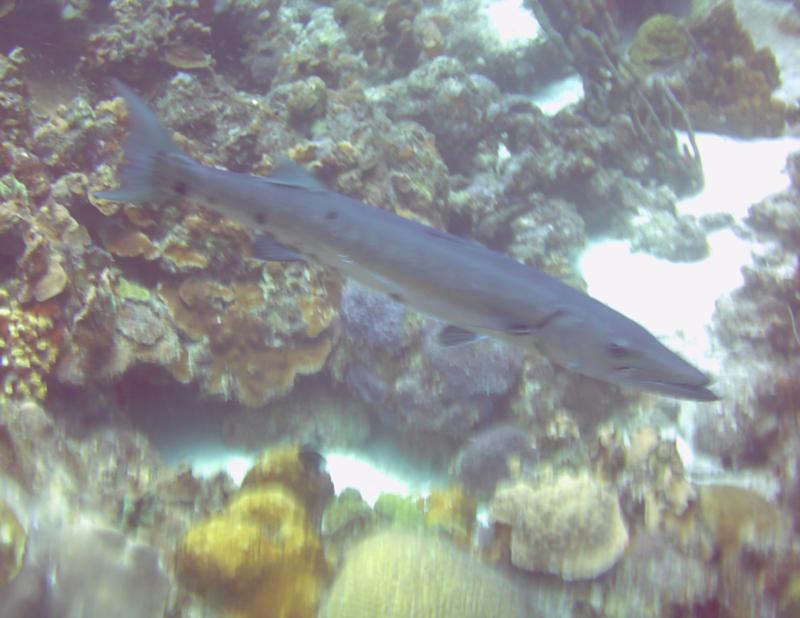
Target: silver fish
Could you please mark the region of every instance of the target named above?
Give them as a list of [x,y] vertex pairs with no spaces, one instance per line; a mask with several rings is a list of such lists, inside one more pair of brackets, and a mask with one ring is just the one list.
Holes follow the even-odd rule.
[[439,340],[445,345],[468,343],[485,335],[535,349],[559,365],[592,378],[679,398],[713,402],[717,397],[708,387],[709,377],[663,345],[647,329],[604,304],[546,274],[481,245],[331,191],[290,160],[283,160],[267,178],[206,167],[179,150],[158,118],[132,90],[115,79],[114,86],[127,103],[132,130],[125,144],[126,163],[121,170],[121,188],[96,193],[100,199],[131,202],[164,202],[177,199],[191,200],[240,222],[262,235],[254,243],[254,253],[263,259],[283,261],[312,258],[449,325],[442,329]]

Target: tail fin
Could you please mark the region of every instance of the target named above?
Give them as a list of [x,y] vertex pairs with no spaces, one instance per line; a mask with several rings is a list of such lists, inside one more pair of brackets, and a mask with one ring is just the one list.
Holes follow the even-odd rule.
[[112,83],[117,93],[125,99],[128,109],[131,130],[124,147],[126,160],[120,171],[121,183],[120,188],[94,193],[97,198],[114,201],[143,202],[158,202],[166,200],[173,196],[161,189],[159,181],[159,161],[167,153],[183,154],[173,141],[167,129],[163,126],[158,118],[133,91],[119,80],[113,79]]

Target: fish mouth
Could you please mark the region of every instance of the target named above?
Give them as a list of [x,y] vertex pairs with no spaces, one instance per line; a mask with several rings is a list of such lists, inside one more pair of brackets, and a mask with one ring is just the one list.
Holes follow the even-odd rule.
[[652,380],[638,380],[633,383],[642,389],[659,393],[678,398],[697,401],[708,402],[718,401],[721,398],[703,384],[694,384]]

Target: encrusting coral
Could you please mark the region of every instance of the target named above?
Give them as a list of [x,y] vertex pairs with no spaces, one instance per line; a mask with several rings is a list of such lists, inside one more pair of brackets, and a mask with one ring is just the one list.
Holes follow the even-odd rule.
[[[317,297],[326,294],[324,287],[303,297],[291,296],[275,302],[299,305],[297,313],[275,315],[274,307],[267,304],[267,296],[271,296],[277,278],[269,277],[264,287],[254,282],[238,281],[226,286],[212,279],[194,277],[180,283],[162,285],[160,291],[177,325],[189,339],[207,344],[196,349],[194,355],[209,357],[200,370],[202,382],[208,392],[227,398],[235,398],[249,406],[260,406],[269,399],[289,391],[297,375],[314,373],[322,367],[332,347],[331,338],[321,334],[336,315],[327,303]],[[289,340],[293,331],[304,331],[305,337]],[[290,320],[282,324],[281,319]]]
[[327,578],[327,568],[315,522],[314,509],[328,501],[333,493],[329,477],[321,470],[314,454],[293,447],[266,454],[248,474],[241,490],[221,513],[195,525],[178,545],[176,562],[179,577],[191,589],[219,603],[229,615],[257,618],[278,617],[313,618]]
[[616,494],[596,479],[586,474],[576,475],[564,474],[534,486],[522,480],[500,487],[491,504],[491,519],[511,527],[511,560],[514,565],[525,570],[556,574],[567,580],[590,579],[608,571],[621,556],[628,542],[628,534]]

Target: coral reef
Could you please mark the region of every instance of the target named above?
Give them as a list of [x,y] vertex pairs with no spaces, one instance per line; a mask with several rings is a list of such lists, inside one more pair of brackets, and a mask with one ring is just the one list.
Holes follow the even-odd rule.
[[333,374],[372,407],[387,425],[421,433],[432,432],[459,437],[465,435],[473,426],[496,415],[498,402],[514,387],[522,360],[522,351],[493,341],[481,341],[469,346],[445,348],[435,340],[441,326],[408,314],[403,307],[391,299],[349,282],[343,291],[342,312],[343,342],[331,362]]
[[[189,339],[208,343],[190,354],[190,364],[201,367],[202,383],[208,392],[227,398],[235,398],[248,406],[260,406],[270,399],[288,392],[298,374],[314,373],[322,367],[331,349],[331,340],[324,336],[316,337],[332,320],[334,313],[320,306],[320,296],[325,297],[325,288],[318,288],[305,298],[279,297],[279,303],[308,303],[308,311],[275,314],[265,302],[265,296],[277,287],[290,287],[295,276],[302,278],[302,273],[279,272],[274,276],[266,275],[262,285],[254,282],[242,281],[224,285],[207,278],[188,277],[178,285],[164,285],[160,291],[176,324]],[[307,341],[286,342],[285,337],[293,332],[303,333]],[[203,363],[196,355],[207,356]]]
[[[714,549],[720,553],[720,566],[719,601],[727,614],[736,618],[757,615],[772,611],[777,604],[777,600],[791,584],[785,578],[787,568],[792,562],[789,538],[791,531],[791,520],[789,516],[753,492],[738,488],[717,485],[699,488],[699,518],[709,532]],[[797,556],[794,560],[796,570]]]
[[21,77],[20,70],[25,61],[25,56],[22,48],[17,47],[7,54],[0,56],[0,88],[2,92],[0,99],[0,129],[3,135],[4,149],[6,140],[10,143],[21,143],[27,136],[30,126],[30,108],[28,104],[28,91],[25,83]]
[[479,143],[489,136],[485,133],[491,126],[486,122],[489,105],[499,100],[499,90],[488,80],[468,75],[459,61],[453,58],[439,57],[415,70],[405,80],[398,80],[376,90],[372,96],[391,118],[399,120],[414,120],[436,135],[438,150],[449,167],[454,171],[468,170],[473,163],[472,159],[477,153]]
[[618,488],[629,523],[649,534],[657,534],[676,525],[692,506],[697,497],[696,488],[689,481],[675,440],[661,437],[658,429],[648,425],[632,427],[624,431],[615,428],[610,422],[600,427],[591,452],[591,459],[596,470]]
[[[12,616],[62,616],[85,612],[95,615],[117,614],[124,617],[138,618],[162,616],[169,600],[173,612],[182,604],[171,577],[174,540],[184,533],[191,518],[204,514],[219,501],[220,485],[187,479],[166,470],[144,437],[120,428],[107,428],[81,439],[70,437],[37,403],[30,401],[5,403],[0,421],[0,501],[13,508],[27,536],[26,558],[15,580],[0,589],[0,606]],[[128,537],[135,530],[137,541]]]
[[[636,153],[644,156],[650,174],[680,193],[691,192],[703,186],[702,166],[692,127],[685,110],[668,86],[661,82],[647,83],[634,72],[624,57],[620,35],[606,5],[578,0],[559,2],[552,0],[526,0],[525,5],[531,9],[544,30],[580,75],[583,83],[584,98],[580,105],[580,116],[592,124],[606,126],[611,125],[631,132]],[[680,148],[675,139],[675,128],[688,131],[691,150]]]
[[31,554],[18,578],[10,585],[0,589],[0,602],[8,616],[38,616],[44,618],[78,615],[116,615],[122,618],[157,618],[165,613],[171,586],[170,579],[163,569],[157,551],[149,545],[130,541],[121,532],[101,525],[84,523],[51,527],[39,533],[30,550]]
[[526,614],[521,590],[500,573],[496,572],[441,539],[399,532],[383,532],[367,539],[351,550],[320,611],[320,618],[362,618],[380,616],[387,618],[455,617],[476,618],[490,615],[499,618],[520,618]]
[[461,486],[456,486],[440,489],[434,489],[425,500],[424,507],[424,517],[425,525],[428,529],[444,535],[459,545],[468,548],[471,543],[475,522],[477,503],[475,499],[465,493]]
[[590,579],[607,571],[619,560],[628,542],[628,533],[619,506],[617,496],[599,481],[586,474],[580,475],[565,474],[534,486],[523,480],[500,487],[491,503],[491,516],[493,520],[511,526],[511,561],[516,567],[535,572],[540,571],[560,575],[564,580]]
[[27,534],[18,519],[14,511],[0,497],[0,590],[16,578],[22,568],[26,553],[27,539]]
[[319,460],[295,448],[268,453],[249,472],[239,491],[221,513],[194,525],[179,544],[176,558],[179,577],[191,589],[222,605],[226,611],[242,616],[315,616],[327,574],[327,569],[315,523],[315,509],[321,510],[332,495],[330,480],[319,468]]
[[507,424],[500,424],[481,431],[470,437],[453,462],[452,469],[455,475],[468,490],[481,497],[487,497],[492,495],[497,484],[515,474],[519,474],[523,468],[528,468],[535,462],[536,456],[532,438],[524,431],[515,425]]
[[[797,189],[793,186],[752,206],[745,221],[747,231],[764,244],[764,250],[755,255],[752,264],[743,268],[743,285],[718,301],[714,326],[715,335],[723,345],[729,396],[724,406],[717,410],[698,410],[696,440],[697,447],[718,458],[726,467],[737,468],[749,465],[764,465],[775,470],[785,469],[786,456],[796,448],[797,377],[799,373],[798,354],[797,317],[800,313],[800,295],[798,285],[797,247],[800,240],[800,219],[796,215],[800,198]],[[787,165],[791,174],[792,160],[791,156]]]
[[193,526],[178,547],[177,562],[179,576],[190,589],[219,600],[228,610],[242,616],[314,616],[317,602],[322,590],[320,577],[321,551],[319,540],[307,520],[304,508],[292,495],[278,486],[243,491],[231,502],[223,513]]
[[57,360],[62,337],[62,331],[57,322],[60,308],[54,304],[38,303],[27,309],[22,307],[16,299],[8,302],[8,293],[0,288],[0,377],[1,383],[0,400],[33,398],[43,401],[47,395],[46,379]]
[[781,83],[778,68],[772,52],[767,48],[756,49],[751,37],[740,22],[732,2],[718,3],[705,15],[695,18],[688,31],[699,50],[675,84],[676,93],[686,107],[696,129],[746,137],[775,136],[782,133],[790,113],[790,107],[771,96]]
[[[672,435],[678,407],[577,377],[533,355],[489,341],[453,349],[438,345],[438,325],[313,263],[265,263],[252,258],[253,232],[182,201],[167,204],[111,204],[93,194],[114,184],[129,121],[123,99],[109,98],[108,77],[123,77],[154,107],[182,149],[207,165],[264,175],[286,154],[336,191],[490,246],[582,288],[573,260],[593,235],[631,238],[635,247],[674,261],[704,257],[708,224],[677,215],[674,201],[702,184],[692,127],[749,136],[778,134],[797,110],[771,99],[780,79],[770,51],[755,47],[728,1],[686,19],[672,17],[683,3],[663,1],[526,0],[543,25],[536,39],[501,45],[488,23],[483,0],[169,1],[8,0],[0,5],[0,219],[0,613],[21,616],[116,615],[363,616],[765,615],[794,616],[800,603],[800,562],[786,513],[800,502],[797,422],[798,276],[800,156],[789,159],[793,188],[753,208],[743,228],[768,246],[745,271],[745,286],[719,304],[716,325],[726,397],[719,405],[694,407],[694,446],[731,472],[755,465],[775,491],[770,500],[740,488],[693,485]],[[451,472],[464,485],[434,489],[427,498],[383,494],[373,510],[351,489],[336,498],[317,448],[363,444],[376,422],[408,455],[432,458],[444,468],[458,444],[465,445]],[[187,435],[210,417],[221,421],[226,441],[253,450],[277,444],[249,471],[240,490],[224,473],[205,481],[185,467],[168,469],[135,427],[147,407],[157,433],[173,420]],[[484,550],[493,562],[557,575],[522,574],[526,590],[457,548],[476,544],[475,497],[487,498],[507,479],[491,504],[495,543]],[[552,116],[539,109],[530,94],[576,69],[586,97]],[[626,58],[616,24],[628,34],[647,16]],[[680,148],[674,130],[688,130],[691,149]],[[172,418],[177,406],[191,410],[188,420]],[[634,412],[647,412],[647,425],[633,425]],[[332,566],[341,572],[327,591]]]
[[717,595],[718,574],[699,558],[684,554],[661,535],[640,534],[634,537],[619,565],[612,574],[612,581],[604,603],[605,614],[613,618],[633,615],[666,616],[675,611],[680,615],[692,615],[713,604]]
[[330,478],[324,470],[324,460],[317,452],[305,447],[286,446],[273,450],[267,450],[248,472],[242,483],[242,489],[277,484],[294,494],[308,512],[309,516],[314,520],[319,520],[325,507],[333,496],[333,486]]
[[291,443],[296,444],[308,444],[323,450],[359,447],[367,443],[371,433],[371,417],[365,403],[340,389],[333,388],[320,378],[310,378],[299,383],[291,395],[269,403],[263,408],[250,408],[230,413],[222,420],[222,433],[226,443],[256,451],[269,444]]
[[326,559],[333,565],[338,565],[352,545],[363,538],[367,533],[373,529],[377,521],[376,515],[358,491],[352,488],[346,488],[326,507],[321,523],[321,531]]

